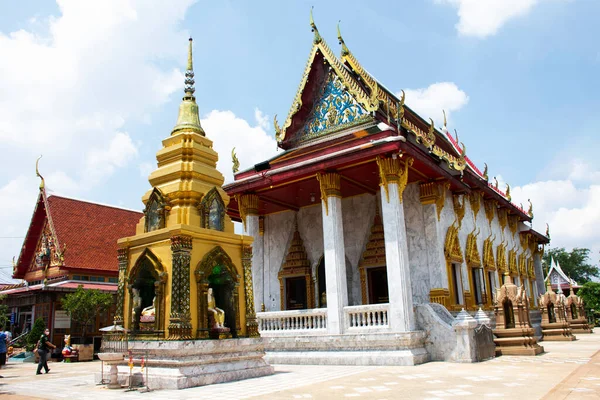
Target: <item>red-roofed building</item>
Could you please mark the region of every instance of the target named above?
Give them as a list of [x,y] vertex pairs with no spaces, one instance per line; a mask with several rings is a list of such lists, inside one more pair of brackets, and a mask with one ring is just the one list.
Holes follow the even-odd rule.
[[[118,282],[117,239],[134,234],[136,225],[143,213],[95,203],[57,196],[46,197],[43,179],[40,191],[32,217],[18,260],[14,265],[13,278],[22,279],[23,283],[6,286],[0,289],[0,293],[8,295],[5,302],[10,308],[13,334],[18,334],[31,327],[33,321],[39,317],[43,317],[51,331],[51,340],[59,346],[62,342],[65,334],[79,335],[79,327],[74,326],[61,308],[60,300],[64,294],[75,291],[79,285],[116,294]],[[87,329],[97,334],[100,327],[112,324],[114,309],[97,316],[95,326]]]

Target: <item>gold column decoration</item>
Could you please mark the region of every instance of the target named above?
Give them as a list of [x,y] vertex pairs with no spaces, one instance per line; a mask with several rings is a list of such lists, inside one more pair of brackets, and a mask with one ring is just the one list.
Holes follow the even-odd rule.
[[494,213],[497,208],[497,201],[495,200],[484,200],[484,205],[486,217],[491,227],[491,225],[494,217]]
[[324,203],[325,207],[326,215],[328,215],[328,202],[327,198],[331,196],[337,197],[341,197],[341,192],[340,175],[336,173],[318,173],[316,177],[320,185],[321,199]]
[[239,195],[239,194],[235,196],[238,203],[238,207],[241,219],[242,219],[244,230],[246,230],[246,217],[249,215],[259,215],[258,207],[259,209],[259,199],[258,195],[254,194],[245,194]]
[[116,310],[113,322],[114,325],[119,325],[123,326],[124,320],[123,310],[124,304],[124,295],[126,280],[126,271],[128,266],[129,258],[129,250],[126,246],[125,248],[120,248],[117,250],[118,266],[119,271],[118,280],[118,287],[116,305]]
[[460,229],[462,225],[462,221],[464,217],[465,213],[465,198],[463,197],[461,202],[460,196],[462,195],[453,195],[453,205],[457,223],[458,225],[458,229]]
[[191,330],[190,297],[190,267],[192,244],[192,237],[181,235],[171,237],[172,265],[172,279],[170,319],[168,328],[169,330],[169,339],[179,340],[192,339]]
[[509,228],[513,235],[516,235],[518,228],[519,216],[515,215],[508,215],[508,224]]
[[398,187],[399,197],[400,202],[402,202],[402,194],[408,183],[408,169],[413,163],[413,158],[409,157],[404,161],[404,168],[402,171],[399,158],[392,158],[379,156],[376,160],[379,169],[380,181],[380,186],[384,187],[387,202],[389,203],[389,198],[388,183],[397,183]]
[[483,198],[483,192],[481,191],[474,191],[469,194],[469,200],[473,214],[474,219],[476,219],[481,206],[481,202]]
[[242,245],[242,262],[244,274],[244,284],[246,304],[246,324],[248,337],[259,337],[258,326],[255,313],[254,297],[253,292],[252,269],[252,247],[249,245]]
[[432,182],[420,184],[420,200],[423,205],[432,204],[436,204],[436,210],[438,221],[440,221],[441,217],[441,213],[445,203],[445,195],[446,191],[450,189],[450,182],[445,181]]
[[498,218],[499,224],[502,230],[506,228],[508,221],[508,210],[505,208],[498,208],[497,212],[498,214]]

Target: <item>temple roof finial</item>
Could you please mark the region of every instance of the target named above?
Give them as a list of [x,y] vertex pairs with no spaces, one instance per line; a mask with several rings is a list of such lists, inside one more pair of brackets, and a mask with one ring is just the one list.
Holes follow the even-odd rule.
[[341,34],[340,27],[341,20],[339,20],[337,26],[337,31],[339,43],[342,47],[342,57],[348,55],[350,52],[343,39]]
[[322,39],[319,33],[313,18],[313,10],[314,6],[312,6],[310,12],[310,23],[311,29],[314,34],[314,43],[318,44],[319,43],[323,40]]
[[182,130],[194,132],[206,136],[200,124],[199,113],[198,107],[196,103],[194,94],[195,90],[194,84],[195,84],[193,68],[193,57],[192,48],[193,40],[190,36],[189,41],[187,67],[185,73],[185,84],[184,91],[185,93],[179,108],[179,113],[176,125],[172,131],[172,135]]
[[39,166],[39,161],[42,157],[42,155],[40,155],[38,159],[36,161],[36,174],[41,180],[39,188],[42,189],[46,188],[45,187],[45,182],[43,176],[39,173],[38,164]]

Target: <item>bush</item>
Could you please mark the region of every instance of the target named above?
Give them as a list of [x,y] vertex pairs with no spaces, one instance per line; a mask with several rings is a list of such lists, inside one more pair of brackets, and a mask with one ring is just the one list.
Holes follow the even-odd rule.
[[32,351],[35,346],[43,333],[46,327],[44,319],[40,317],[36,319],[32,328],[28,335],[26,337],[26,347],[25,345],[27,351]]

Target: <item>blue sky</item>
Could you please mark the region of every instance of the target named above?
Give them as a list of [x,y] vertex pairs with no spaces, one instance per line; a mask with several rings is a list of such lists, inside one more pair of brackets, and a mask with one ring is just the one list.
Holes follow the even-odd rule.
[[[308,23],[310,6],[315,5],[314,18],[323,37],[338,52],[336,25],[340,19],[344,40],[363,65],[393,92],[407,91],[407,104],[441,125],[441,108],[449,112],[449,130],[457,129],[471,159],[480,167],[487,161],[491,175],[511,184],[516,203],[532,199],[536,216],[534,227],[542,232],[549,221],[555,246],[594,248],[597,263],[600,237],[595,228],[600,221],[600,164],[596,153],[599,148],[600,64],[599,27],[600,3],[589,0],[435,0],[386,2],[330,1],[268,1],[252,2],[175,0],[171,2],[149,1],[31,1],[26,9],[9,0],[0,0],[0,61],[0,135],[4,155],[0,161],[0,237],[23,237],[33,209],[38,183],[34,174],[35,159],[42,153],[41,171],[53,193],[137,209],[142,208],[141,197],[148,187],[147,176],[155,165],[155,153],[174,125],[181,96],[188,34],[194,37],[196,92],[204,127],[222,157],[219,168],[230,179],[229,151],[234,142],[243,168],[274,154],[272,120],[274,113],[284,120],[296,91],[313,40]],[[7,266],[20,247],[22,239],[0,239],[0,268]]]

